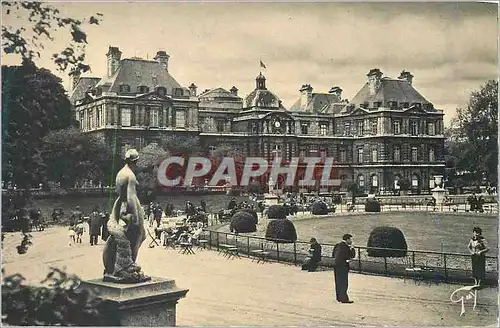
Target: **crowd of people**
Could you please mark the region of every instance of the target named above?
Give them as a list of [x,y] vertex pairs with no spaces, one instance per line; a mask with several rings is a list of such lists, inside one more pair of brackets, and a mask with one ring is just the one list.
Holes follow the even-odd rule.
[[106,241],[109,235],[107,224],[109,220],[110,216],[109,212],[100,211],[98,207],[94,207],[92,211],[88,217],[84,215],[79,206],[76,206],[75,209],[71,215],[69,221],[69,245],[81,244],[83,241],[83,236],[88,234],[90,246],[98,245],[98,238],[101,237],[103,241]]

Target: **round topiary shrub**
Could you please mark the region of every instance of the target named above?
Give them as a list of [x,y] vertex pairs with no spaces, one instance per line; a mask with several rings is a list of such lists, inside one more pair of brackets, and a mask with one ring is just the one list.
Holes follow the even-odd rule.
[[314,215],[324,215],[328,214],[328,208],[327,204],[321,201],[320,201],[313,203],[311,207],[311,213]]
[[239,211],[232,216],[230,224],[230,231],[233,232],[240,233],[244,233],[255,232],[256,230],[256,226],[254,218],[251,214],[245,211]]
[[[375,257],[405,257],[407,253],[408,246],[404,235],[402,231],[395,227],[381,226],[373,229],[369,236],[367,244],[368,250],[367,249],[368,256]],[[370,247],[383,248],[388,248],[386,249],[370,249]]]
[[286,219],[281,220],[271,220],[268,224],[266,231],[265,238],[269,241],[273,241],[279,243],[294,243],[297,239],[297,235],[295,227],[291,221]]
[[268,210],[267,215],[268,218],[271,219],[278,219],[282,220],[286,219],[287,215],[287,211],[283,206],[279,205],[271,205]]
[[258,223],[258,216],[256,211],[250,208],[243,208],[245,209],[241,209],[241,211],[246,212],[252,215],[252,216],[254,220],[254,224],[257,225]]
[[374,199],[367,199],[365,205],[365,212],[381,212],[381,203]]

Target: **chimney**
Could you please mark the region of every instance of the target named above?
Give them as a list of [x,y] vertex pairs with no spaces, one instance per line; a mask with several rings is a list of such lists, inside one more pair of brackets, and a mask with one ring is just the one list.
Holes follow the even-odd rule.
[[234,85],[230,90],[231,94],[235,96],[238,96],[238,90]]
[[80,71],[74,71],[72,75],[71,76],[71,89],[73,90],[75,89],[78,82],[80,78]]
[[403,70],[400,75],[398,79],[405,80],[411,85],[414,76],[408,71]]
[[332,87],[329,91],[330,94],[333,94],[337,96],[338,97],[338,101],[341,101],[341,95],[343,90],[340,87],[336,86],[334,87]]
[[302,110],[306,110],[305,109],[311,100],[312,98],[312,92],[313,88],[308,84],[304,85],[303,84],[301,88],[299,91],[301,92],[301,96],[300,100],[301,108]]
[[197,95],[197,86],[193,83],[191,83],[190,87],[189,85],[190,94],[192,97],[196,97]]
[[382,79],[383,73],[377,68],[373,69],[371,69],[368,74],[367,73],[368,79],[369,89],[370,95],[375,95],[378,90],[380,86],[381,82],[381,77]]
[[156,61],[168,72],[168,61],[170,57],[165,51],[158,51],[154,59]]
[[108,77],[111,77],[117,70],[119,66],[122,52],[120,51],[118,47],[115,47],[109,46],[109,49],[107,55],[106,53],[107,59],[107,71]]

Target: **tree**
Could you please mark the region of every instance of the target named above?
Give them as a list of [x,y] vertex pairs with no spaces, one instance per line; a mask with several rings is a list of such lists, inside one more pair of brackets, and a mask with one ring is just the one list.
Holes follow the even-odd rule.
[[[87,36],[82,26],[86,24],[91,25],[99,25],[101,20],[102,14],[98,13],[82,20],[66,17],[62,15],[60,11],[49,4],[38,2],[14,2],[2,1],[3,11],[5,16],[2,28],[2,43],[3,51],[7,54],[15,54],[20,55],[23,61],[32,61],[36,58],[41,57],[39,49],[43,49],[46,42],[54,41],[53,34],[60,29],[67,29],[71,37],[71,41],[69,45],[58,53],[52,55],[52,59],[57,66],[59,70],[64,71],[70,67],[70,75],[77,75],[90,70],[90,66],[85,63],[85,45],[87,42]],[[22,24],[18,23],[22,20]]]
[[60,79],[45,69],[39,69],[31,62],[25,61],[22,66],[2,66],[2,128],[3,150],[2,162],[4,179],[10,180],[22,187],[27,187],[42,181],[45,169],[41,159],[40,149],[42,139],[49,131],[69,127],[72,123],[71,106]]
[[466,171],[470,172],[475,180],[481,184],[485,178],[490,184],[497,184],[498,175],[497,171],[498,159],[498,147],[497,143],[498,133],[498,82],[494,80],[487,81],[478,91],[473,91],[470,97],[468,107],[457,109],[457,116],[453,123],[451,141],[454,147],[448,150],[451,155],[456,158],[456,168],[462,171]]
[[193,155],[197,155],[200,151],[200,141],[198,137],[188,136],[166,136],[159,140],[159,145],[171,155],[184,156],[184,157]]
[[104,181],[110,177],[118,168],[118,163],[114,163],[113,159],[114,157],[111,148],[99,137],[82,133],[78,128],[72,127],[64,129],[50,132],[43,140],[42,155],[43,160],[46,165],[46,174],[49,181],[59,181],[63,187],[73,187],[74,183],[85,180]]

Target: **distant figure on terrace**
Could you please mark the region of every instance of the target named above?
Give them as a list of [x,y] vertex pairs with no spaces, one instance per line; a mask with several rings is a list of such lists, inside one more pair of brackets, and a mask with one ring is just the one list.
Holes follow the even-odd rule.
[[302,270],[307,270],[308,272],[312,272],[316,271],[318,264],[321,260],[321,254],[322,248],[315,238],[311,238],[310,242],[309,257],[306,258],[305,261],[302,266]]
[[98,210],[95,206],[94,209],[90,216],[90,225],[89,229],[90,241],[90,246],[97,245],[98,241],[98,238],[101,234],[102,219],[101,215]]
[[342,238],[342,242],[336,244],[333,251],[334,263],[334,272],[335,284],[336,298],[338,302],[343,303],[354,303],[349,298],[347,293],[348,287],[348,275],[350,267],[349,264],[350,260],[355,257],[355,250],[352,245],[352,234],[344,234]]
[[232,198],[227,207],[228,210],[231,210],[236,208],[237,204],[236,199],[234,198]]
[[81,211],[79,206],[76,206],[70,218],[70,225],[76,226],[79,222],[81,220],[83,220],[83,212]]
[[153,214],[154,212],[154,220],[156,221],[157,227],[158,228],[160,227],[162,215],[163,212],[162,209],[159,204],[157,204],[154,209]]
[[471,254],[472,266],[472,274],[476,285],[480,285],[485,277],[485,273],[486,257],[485,253],[489,250],[485,239],[482,235],[482,229],[479,227],[473,227],[473,235],[468,244],[468,248]]

